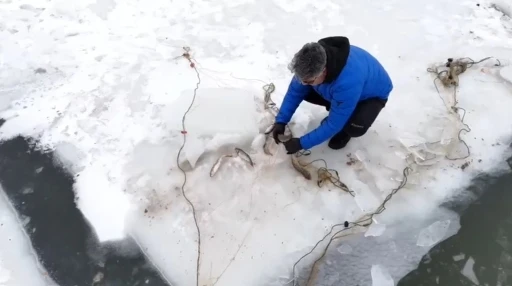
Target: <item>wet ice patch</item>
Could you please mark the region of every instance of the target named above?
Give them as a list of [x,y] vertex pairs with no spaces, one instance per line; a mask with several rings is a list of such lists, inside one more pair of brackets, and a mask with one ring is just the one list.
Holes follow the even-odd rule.
[[342,244],[341,246],[337,248],[337,251],[341,254],[350,254],[352,251],[353,250],[351,246],[347,244]]
[[437,221],[421,231],[418,237],[417,244],[419,246],[426,247],[430,247],[434,245],[440,241],[444,238],[450,225],[450,220],[446,220],[444,221]]

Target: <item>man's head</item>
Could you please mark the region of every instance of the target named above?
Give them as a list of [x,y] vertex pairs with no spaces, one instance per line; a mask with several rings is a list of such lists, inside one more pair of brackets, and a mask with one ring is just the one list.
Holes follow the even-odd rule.
[[325,50],[318,42],[312,42],[304,45],[294,56],[288,67],[295,75],[303,84],[314,85],[320,84],[324,81],[326,74],[326,66],[327,58]]

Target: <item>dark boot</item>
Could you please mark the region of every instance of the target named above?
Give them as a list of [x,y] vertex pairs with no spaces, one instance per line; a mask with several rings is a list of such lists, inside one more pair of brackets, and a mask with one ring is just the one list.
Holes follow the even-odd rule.
[[336,150],[338,150],[344,148],[350,140],[351,138],[349,135],[342,131],[342,132],[339,133],[332,137],[328,143],[329,148]]
[[[347,144],[351,138],[349,135],[342,131],[341,131],[331,138],[328,144],[328,146],[332,149],[336,150],[344,148]],[[325,117],[321,122],[320,124],[322,124],[326,121],[328,117]]]

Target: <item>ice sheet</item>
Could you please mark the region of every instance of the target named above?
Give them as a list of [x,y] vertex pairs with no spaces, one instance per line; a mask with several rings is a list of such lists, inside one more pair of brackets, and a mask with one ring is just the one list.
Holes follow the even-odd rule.
[[41,286],[56,285],[44,274],[44,270],[38,264],[29,240],[26,235],[16,216],[13,209],[5,197],[4,191],[0,188],[0,285],[5,286],[28,285]]
[[[76,177],[77,204],[95,228],[102,240],[116,239],[129,234],[137,237],[152,259],[176,285],[193,285],[195,278],[196,235],[190,209],[180,192],[184,177],[176,166],[176,156],[183,139],[181,119],[199,78],[182,54],[188,46],[200,77],[199,98],[186,123],[188,144],[181,161],[188,161],[186,193],[195,205],[201,230],[202,246],[200,282],[207,285],[260,285],[283,278],[288,281],[293,263],[313,246],[333,224],[357,219],[365,212],[373,211],[401,181],[406,159],[432,155],[427,147],[436,148],[442,156],[414,168],[407,179],[408,183],[375,220],[386,226],[385,236],[394,222],[406,217],[414,221],[434,212],[445,199],[464,195],[460,191],[479,173],[496,170],[512,134],[510,85],[504,83],[510,67],[495,67],[495,59],[480,64],[462,74],[457,100],[466,111],[465,121],[471,128],[471,133],[461,135],[470,148],[471,156],[466,160],[449,161],[442,157],[451,149],[431,142],[453,142],[453,151],[464,152],[464,145],[454,143],[461,125],[442,102],[451,102],[451,90],[441,89],[438,96],[431,74],[425,71],[432,64],[442,64],[450,57],[470,57],[477,60],[493,55],[507,66],[512,46],[508,20],[488,3],[477,6],[472,2],[430,1],[426,7],[406,0],[377,2],[365,1],[253,1],[241,0],[225,2],[113,1],[98,0],[75,3],[69,1],[20,3],[15,1],[0,4],[0,101],[1,117],[8,120],[0,129],[0,140],[21,134],[38,138],[39,147],[56,149],[64,166]],[[291,77],[286,67],[295,52],[306,42],[341,34],[354,44],[365,48],[379,59],[391,75],[395,88],[386,107],[367,134],[350,142],[343,151],[328,150],[324,144],[313,149],[307,160],[325,159],[329,167],[338,170],[341,178],[356,194],[355,198],[330,186],[319,189],[314,182],[305,181],[291,166],[281,145],[276,156],[267,156],[261,151],[262,131],[272,122],[262,109],[263,85],[273,81],[276,87],[273,98],[279,107]],[[316,127],[327,113],[321,108],[302,103],[293,118],[298,136]],[[210,168],[219,156],[233,151],[236,145],[250,154],[256,164],[253,168],[234,160],[223,166],[214,178],[209,177]]]

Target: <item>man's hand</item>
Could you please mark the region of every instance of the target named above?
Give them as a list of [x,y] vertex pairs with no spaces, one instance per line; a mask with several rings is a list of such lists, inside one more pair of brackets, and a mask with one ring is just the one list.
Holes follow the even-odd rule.
[[302,148],[299,138],[291,138],[291,139],[283,143],[287,151],[287,154],[293,154],[303,149]]
[[276,144],[279,144],[280,142],[280,140],[278,138],[279,135],[284,135],[285,128],[285,124],[281,123],[275,123],[273,129],[273,137],[275,141]]

